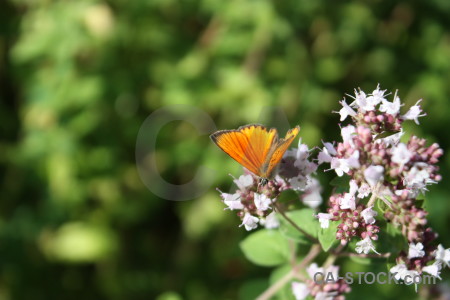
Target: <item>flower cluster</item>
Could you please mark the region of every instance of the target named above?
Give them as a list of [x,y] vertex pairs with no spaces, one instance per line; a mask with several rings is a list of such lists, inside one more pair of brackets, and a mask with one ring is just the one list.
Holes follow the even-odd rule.
[[418,244],[410,243],[408,253],[402,252],[396,260],[397,264],[390,269],[390,272],[394,274],[396,280],[403,280],[407,284],[420,283],[419,276],[426,272],[434,277],[441,279],[440,273],[443,266],[450,267],[450,249],[445,249],[441,244],[436,248],[429,243],[435,238],[433,233],[428,232],[424,235],[430,238],[423,244],[419,242]]
[[304,300],[309,294],[316,299],[330,299],[341,300],[345,299],[344,293],[348,293],[352,290],[347,283],[342,279],[338,279],[338,274],[339,266],[331,266],[325,269],[322,267],[318,267],[317,263],[312,263],[306,270],[309,276],[309,278],[305,280],[305,284],[297,281],[292,282],[292,290],[296,300]]
[[267,228],[274,228],[278,227],[279,223],[274,211],[273,206],[281,192],[288,189],[296,191],[302,191],[301,200],[307,205],[311,207],[316,207],[322,203],[321,190],[320,183],[311,175],[317,170],[317,164],[313,162],[309,159],[310,151],[306,145],[302,144],[300,139],[298,147],[286,152],[273,179],[269,180],[265,185],[261,185],[258,177],[245,169],[243,174],[237,180],[235,177],[233,181],[238,189],[232,194],[223,192],[219,190],[224,203],[229,210],[238,210],[237,214],[242,220],[242,225],[248,231],[258,228],[258,224],[264,225]]
[[403,133],[402,124],[405,120],[413,120],[418,124],[418,118],[425,115],[420,106],[420,100],[404,114],[400,115],[401,102],[396,93],[392,102],[386,99],[385,91],[378,86],[370,95],[360,90],[355,92],[353,103],[347,104],[345,99],[340,102],[343,107],[339,112],[342,122],[350,116],[353,124],[341,128],[342,141],[335,146],[326,142],[318,157],[318,163],[328,163],[338,176],[348,175],[351,179],[348,193],[332,195],[329,200],[328,214],[317,214],[322,224],[322,219],[341,222],[335,236],[344,245],[356,236],[362,238],[357,244],[356,251],[367,253],[371,250],[375,251],[371,240],[377,240],[379,228],[375,223],[376,212],[372,209],[376,201],[384,201],[387,208],[383,215],[395,225],[402,226],[402,233],[412,242],[422,242],[426,221],[426,212],[415,205],[415,200],[419,194],[427,191],[427,186],[441,180],[436,164],[443,152],[436,143],[427,147],[425,140],[412,136],[406,144],[399,141]]

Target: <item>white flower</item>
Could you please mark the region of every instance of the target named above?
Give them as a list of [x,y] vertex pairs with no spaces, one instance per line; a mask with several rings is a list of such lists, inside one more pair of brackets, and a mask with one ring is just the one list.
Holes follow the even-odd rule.
[[356,205],[355,197],[351,194],[350,193],[346,193],[342,196],[344,197],[339,198],[339,204],[341,209],[349,209],[354,210]]
[[311,263],[306,269],[306,270],[308,274],[311,279],[314,279],[314,275],[317,273],[321,273],[324,274],[324,269],[322,267],[318,267],[317,263]]
[[242,175],[237,179],[235,179],[233,180],[240,190],[244,190],[252,185],[253,185],[253,177],[250,175]]
[[386,112],[386,113],[394,116],[398,114],[400,111],[400,107],[402,106],[400,102],[400,98],[396,96],[393,101],[394,102],[390,102],[383,99],[379,109],[382,112]]
[[299,176],[293,177],[288,180],[290,185],[293,190],[302,191],[306,188],[308,179],[307,177],[302,175],[297,175]]
[[426,266],[422,268],[422,272],[423,271],[430,274],[431,275],[440,279],[440,271],[442,267],[441,262],[439,261],[435,261],[432,265]]
[[[405,271],[403,275],[404,275],[403,281],[404,281],[406,285],[415,284],[421,283],[420,282],[420,273],[419,275],[418,271],[412,270],[409,270]],[[417,289],[417,285],[416,288]],[[415,291],[417,292],[417,290]]]
[[331,293],[323,292],[318,292],[315,297],[314,300],[331,300],[335,299],[335,297],[336,293],[329,292]]
[[257,209],[263,211],[267,210],[272,202],[270,198],[269,198],[264,194],[262,194],[254,193],[254,203]]
[[316,216],[319,220],[321,227],[322,228],[328,228],[329,226],[329,221],[332,217],[332,215],[328,213],[318,213]]
[[309,295],[310,291],[306,284],[304,283],[297,282],[293,281],[291,287],[292,287],[292,291],[294,295],[296,300],[302,300],[306,298]]
[[324,149],[318,154],[318,164],[322,164],[324,162],[330,163],[332,159],[332,157],[326,148],[322,148]]
[[384,138],[375,139],[377,138],[375,136],[374,142],[377,143],[383,143],[387,145],[387,146],[391,146],[395,145],[399,143],[401,138],[404,134],[403,128],[402,130],[401,128],[400,132],[390,135]]
[[330,165],[332,170],[333,168],[339,177],[343,176],[344,173],[348,173],[350,169],[348,163],[346,159],[338,159],[340,158],[333,157]]
[[355,180],[353,178],[351,181],[350,179],[349,185],[350,187],[349,192],[351,195],[355,195],[358,190],[358,186]]
[[383,180],[384,176],[383,175],[384,171],[384,167],[383,166],[379,166],[371,165],[364,171],[364,175],[366,180],[371,187],[375,186],[379,181]]
[[329,154],[333,156],[334,156],[338,153],[337,152],[335,149],[333,144],[328,142],[324,142],[326,143],[323,143],[325,148],[324,147],[324,151],[326,149]]
[[231,210],[237,210],[244,209],[244,205],[241,203],[240,198],[240,194],[236,193],[234,194],[222,193],[221,195],[224,200],[224,202],[228,207]]
[[358,198],[364,198],[368,196],[370,194],[371,190],[370,186],[366,183],[364,181],[364,184],[363,182],[358,190]]
[[408,150],[407,145],[403,143],[399,143],[396,147],[393,148],[392,155],[392,161],[397,164],[402,166],[410,161],[411,158],[413,154],[412,152]]
[[341,128],[341,135],[344,143],[345,142],[349,142],[352,146],[353,144],[352,137],[355,135],[356,131],[355,127],[352,125],[348,125],[348,126]]
[[404,277],[407,273],[408,270],[405,264],[402,263],[395,266],[390,269],[390,273],[394,274],[394,278],[397,280],[404,279]]
[[423,192],[427,190],[426,186],[429,184],[436,183],[436,181],[430,179],[430,175],[428,169],[428,164],[421,162],[419,162],[414,164],[414,165],[406,175],[403,181],[406,187],[414,192],[419,192],[419,191]]
[[427,115],[424,113],[425,114],[421,114],[422,112],[422,110],[419,104],[422,100],[421,98],[415,105],[410,108],[406,114],[402,116],[402,119],[407,120],[414,120],[414,121],[418,126],[419,124],[418,118]]
[[422,257],[425,255],[425,251],[422,249],[424,248],[423,244],[419,242],[420,243],[414,244],[415,243],[410,243],[408,253],[408,257],[409,259],[418,257]]
[[249,231],[257,228],[259,220],[257,217],[255,217],[248,213],[246,213],[243,219],[243,221],[241,225],[238,227],[245,226],[246,231]]
[[376,220],[375,219],[374,217],[377,216],[377,212],[372,209],[374,207],[372,206],[369,207],[365,209],[361,212],[361,216],[363,217],[366,224],[374,224]]
[[312,178],[308,183],[303,194],[302,195],[302,202],[306,205],[312,208],[317,208],[322,202],[322,198],[321,193],[322,189],[320,184],[318,180],[314,178]]
[[371,239],[368,237],[366,237],[366,238],[356,243],[356,247],[355,250],[358,254],[365,253],[363,254],[368,254],[371,250],[378,254],[380,254],[376,251]]
[[378,104],[384,100],[385,102],[384,94],[386,90],[380,90],[379,85],[378,85],[376,89],[373,91],[371,96],[367,97],[367,101],[373,103],[373,105],[377,105]]
[[356,115],[356,112],[347,104],[345,100],[341,100],[343,101],[338,102],[343,106],[339,112],[340,116],[340,121],[344,121],[349,115],[353,117],[354,116]]
[[352,155],[348,158],[347,159],[347,163],[349,167],[354,168],[358,168],[360,167],[359,158],[359,151],[357,150],[352,153]]
[[260,222],[260,224],[265,226],[266,229],[274,229],[279,227],[280,223],[277,217],[275,212],[272,212],[268,215],[267,215],[265,219],[261,219]]
[[449,267],[450,267],[450,248],[446,249],[440,244],[437,249],[435,253],[435,256],[436,260],[441,262]]
[[359,93],[355,89],[355,96],[354,98],[355,100],[351,105],[364,111],[366,111],[365,107],[366,107],[367,104],[366,95],[363,91],[360,90]]

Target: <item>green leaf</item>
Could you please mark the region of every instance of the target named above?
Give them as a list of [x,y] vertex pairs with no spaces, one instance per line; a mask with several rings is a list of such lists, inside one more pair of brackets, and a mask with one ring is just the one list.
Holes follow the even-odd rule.
[[318,238],[323,250],[326,252],[328,250],[339,242],[336,238],[336,233],[338,225],[342,222],[334,221],[330,221],[330,224],[328,228],[320,228],[318,232]]
[[350,176],[344,174],[343,176],[337,176],[330,181],[330,185],[338,187],[348,188],[349,186]]
[[399,228],[395,227],[392,223],[387,223],[385,230],[381,229],[378,235],[379,237],[377,244],[378,244],[378,251],[383,253],[390,252],[392,256],[396,256],[400,251],[408,248],[408,245],[406,239],[402,234]]
[[263,229],[251,234],[240,243],[240,247],[247,259],[256,264],[262,266],[274,266],[279,265],[288,261],[290,252],[289,244],[287,239],[281,235],[279,231]]
[[[291,211],[286,213],[286,214],[294,223],[308,234],[317,239],[319,228],[320,228],[318,220],[314,216],[314,210],[307,208],[303,208],[305,209]],[[307,244],[312,242],[306,236],[297,229],[284,218],[280,216],[280,231],[283,235],[300,243]]]

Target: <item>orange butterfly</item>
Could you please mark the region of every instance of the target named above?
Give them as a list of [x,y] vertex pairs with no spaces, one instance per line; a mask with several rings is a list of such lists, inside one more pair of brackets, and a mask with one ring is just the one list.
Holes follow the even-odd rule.
[[231,157],[251,172],[261,178],[261,185],[266,184],[271,173],[281,160],[284,154],[300,130],[299,126],[289,130],[284,138],[279,139],[277,130],[273,128],[269,130],[264,126],[256,124],[252,124],[239,127],[237,130],[220,130],[210,135],[210,137],[215,144]]

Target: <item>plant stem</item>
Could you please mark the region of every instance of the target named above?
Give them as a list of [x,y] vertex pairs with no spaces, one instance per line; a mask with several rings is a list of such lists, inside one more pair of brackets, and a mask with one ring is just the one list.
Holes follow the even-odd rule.
[[385,258],[390,257],[391,253],[373,254],[359,254],[355,253],[341,252],[343,253],[338,253],[337,256],[355,257],[368,258]]
[[371,198],[369,200],[367,204],[367,207],[373,206],[375,202],[378,197],[378,193],[381,186],[381,182],[378,182],[372,192]]
[[310,240],[315,243],[319,242],[318,241],[318,240],[306,232],[301,228],[291,219],[286,215],[282,209],[281,210],[277,203],[273,202],[272,202],[275,209],[297,230],[307,237]]
[[319,244],[314,244],[308,253],[302,261],[298,264],[292,268],[293,269],[277,281],[261,294],[256,300],[268,300],[271,298],[282,288],[291,280],[295,277],[298,271],[305,268],[320,252],[321,248]]

